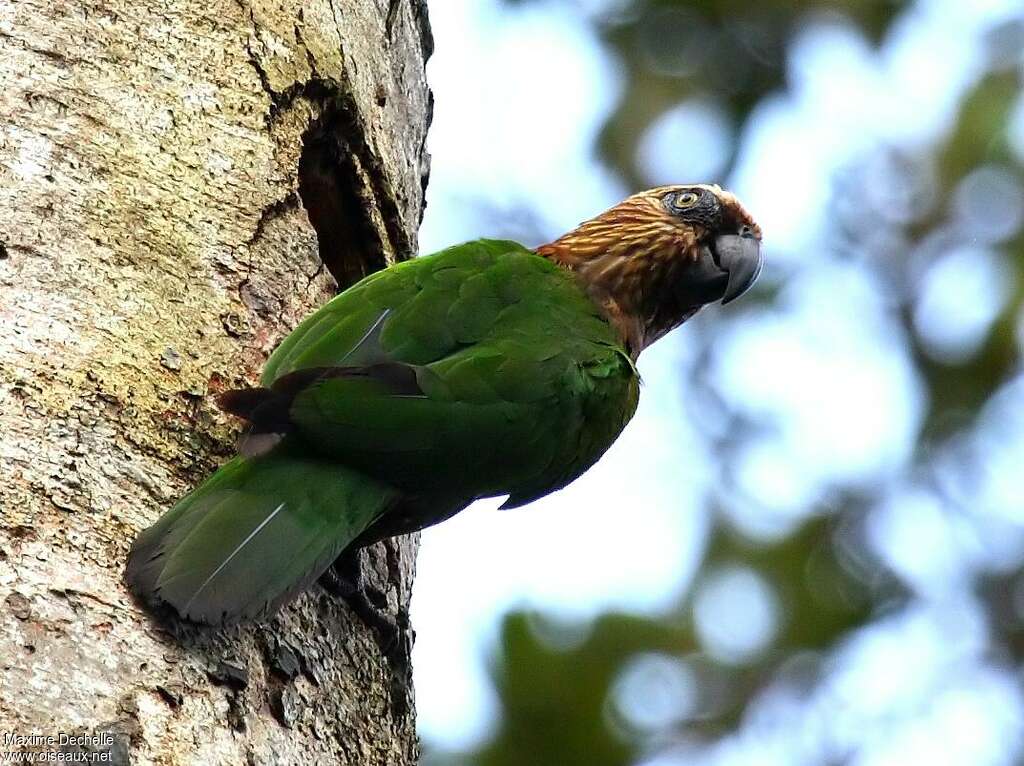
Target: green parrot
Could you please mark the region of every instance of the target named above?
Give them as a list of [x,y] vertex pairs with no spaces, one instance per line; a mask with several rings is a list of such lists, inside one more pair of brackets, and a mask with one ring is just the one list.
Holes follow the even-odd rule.
[[302,322],[269,357],[258,387],[223,393],[218,405],[250,423],[238,454],[136,538],[127,562],[126,581],[145,600],[168,606],[186,620],[215,624],[267,615],[322,575],[343,552],[426,527],[452,516],[480,497],[508,496],[502,508],[521,506],[567,485],[594,464],[619,435],[635,411],[640,385],[634,362],[643,349],[712,301],[729,302],[750,288],[761,268],[760,229],[735,197],[714,185],[666,186],[637,194],[551,243],[532,250],[510,241],[478,240],[394,265],[357,282]]

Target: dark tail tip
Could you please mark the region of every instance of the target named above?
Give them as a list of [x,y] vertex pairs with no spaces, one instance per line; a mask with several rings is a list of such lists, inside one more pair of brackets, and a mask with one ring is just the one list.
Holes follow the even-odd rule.
[[217,405],[223,411],[253,422],[255,411],[275,398],[275,394],[267,388],[248,388],[231,390],[219,394],[216,398]]
[[252,423],[251,434],[287,434],[291,429],[290,411],[291,396],[264,388],[230,390],[217,396],[217,403],[220,409]]

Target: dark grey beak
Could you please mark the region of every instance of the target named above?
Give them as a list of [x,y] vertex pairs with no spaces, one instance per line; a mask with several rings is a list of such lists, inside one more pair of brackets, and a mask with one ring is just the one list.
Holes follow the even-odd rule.
[[723,305],[729,303],[743,294],[752,286],[761,272],[763,261],[760,250],[760,241],[750,233],[745,232],[741,234],[720,235],[715,240],[715,251],[718,257],[718,266],[728,273],[728,279],[724,295],[721,300]]

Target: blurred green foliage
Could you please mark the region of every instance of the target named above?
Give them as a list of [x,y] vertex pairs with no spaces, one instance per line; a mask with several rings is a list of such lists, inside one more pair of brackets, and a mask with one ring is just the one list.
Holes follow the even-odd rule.
[[[503,712],[492,736],[473,753],[429,753],[429,763],[485,766],[616,765],[640,763],[675,742],[708,742],[737,727],[749,702],[776,678],[811,688],[827,655],[855,631],[913,597],[870,551],[860,522],[881,489],[835,487],[821,508],[808,509],[805,522],[783,538],[765,542],[746,540],[725,521],[716,523],[693,587],[672,611],[657,619],[610,613],[584,624],[563,624],[547,616],[520,612],[506,617],[490,668]],[[981,411],[1020,369],[1019,319],[1024,309],[1024,231],[998,243],[1017,269],[1010,298],[985,338],[971,353],[952,359],[934,353],[914,322],[915,287],[921,268],[911,254],[944,251],[971,239],[950,229],[949,220],[961,182],[980,167],[995,167],[1024,183],[1024,169],[1007,144],[1008,122],[1024,91],[1019,56],[1024,21],[993,34],[985,72],[960,103],[953,128],[934,145],[908,153],[900,147],[879,147],[894,186],[924,187],[930,202],[905,215],[884,209],[884,197],[864,193],[869,180],[854,167],[834,184],[833,213],[846,241],[843,251],[874,271],[894,296],[894,316],[926,398],[916,451],[904,478],[937,487],[945,447],[972,437]],[[820,14],[840,14],[876,45],[908,9],[906,3],[881,0],[768,1],[754,4],[728,0],[633,0],[606,14],[580,13],[581,23],[591,23],[624,74],[623,96],[600,135],[599,157],[633,189],[646,185],[636,149],[646,129],[663,113],[694,95],[710,94],[726,107],[737,136],[758,103],[786,88],[786,55],[798,31]],[[696,624],[695,602],[701,583],[728,566],[754,572],[774,592],[782,622],[768,648],[748,657],[721,657],[707,651]],[[624,674],[637,657],[666,657],[680,664],[698,692],[695,700],[662,695],[667,706],[686,703],[679,714],[633,715],[620,704]],[[1018,615],[1022,580],[1018,566],[981,578],[975,589],[990,613],[994,650],[1024,661],[1024,628]],[[874,253],[869,241],[883,231],[899,250]],[[778,296],[769,283],[757,295],[767,310]],[[728,492],[709,501],[728,505]],[[658,697],[657,683],[648,683],[650,696]]]
[[833,518],[819,517],[776,545],[756,546],[722,525],[711,540],[703,566],[709,572],[741,561],[765,577],[785,606],[787,621],[768,652],[741,664],[717,661],[703,654],[693,625],[692,593],[675,612],[658,621],[625,614],[605,614],[588,626],[564,624],[534,613],[515,613],[504,619],[501,648],[493,663],[493,677],[504,709],[497,734],[466,762],[486,766],[520,766],[524,764],[555,764],[599,766],[630,763],[646,750],[652,732],[631,722],[628,710],[617,710],[613,691],[621,672],[633,657],[655,654],[681,658],[698,681],[699,699],[693,700],[688,723],[689,734],[711,737],[736,724],[746,701],[781,664],[800,654],[802,671],[816,664],[815,651],[829,647],[839,636],[868,619],[873,605],[898,591],[890,580],[870,584],[849,576],[839,560],[838,530]]
[[[943,223],[938,211],[948,210],[951,205],[949,197],[960,181],[978,166],[989,164],[1021,170],[1007,147],[1008,125],[1012,109],[1021,93],[1022,85],[1019,71],[996,70],[983,78],[963,102],[955,128],[936,156],[937,173],[935,189],[941,194],[933,214],[915,225],[913,234],[920,241]],[[1024,296],[1024,281],[1017,280],[1016,290],[979,351],[961,364],[951,364],[932,358],[919,342],[915,342],[914,357],[928,389],[931,405],[927,414],[923,438],[948,436],[948,425],[955,425],[978,411],[1013,371],[1019,360],[1016,326]],[[1019,254],[1024,253],[1024,232],[1019,232],[1007,245],[1008,252]],[[913,343],[917,335],[910,333]]]
[[[891,23],[896,11],[907,4],[901,0],[818,0],[796,3],[791,0],[769,0],[757,3],[722,0],[638,0],[622,4],[619,11],[591,19],[599,35],[619,63],[626,82],[620,102],[600,135],[598,148],[603,158],[621,174],[629,189],[646,186],[637,162],[636,146],[645,129],[661,115],[689,97],[710,93],[726,107],[735,125],[740,125],[764,96],[785,87],[785,54],[792,37],[814,14],[839,12],[853,20],[872,40],[877,40]],[[511,4],[527,4],[532,0],[511,0]]]

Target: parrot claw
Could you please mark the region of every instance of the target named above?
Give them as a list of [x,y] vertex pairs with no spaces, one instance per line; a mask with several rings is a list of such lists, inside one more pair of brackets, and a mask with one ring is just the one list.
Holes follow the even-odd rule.
[[409,714],[408,698],[411,685],[411,662],[412,634],[408,610],[400,605],[397,616],[389,614],[386,594],[378,588],[365,580],[362,569],[361,549],[349,549],[342,553],[320,578],[320,583],[325,590],[344,600],[349,607],[371,631],[382,654],[387,659],[391,674],[390,692],[392,713],[395,718],[403,718]]

